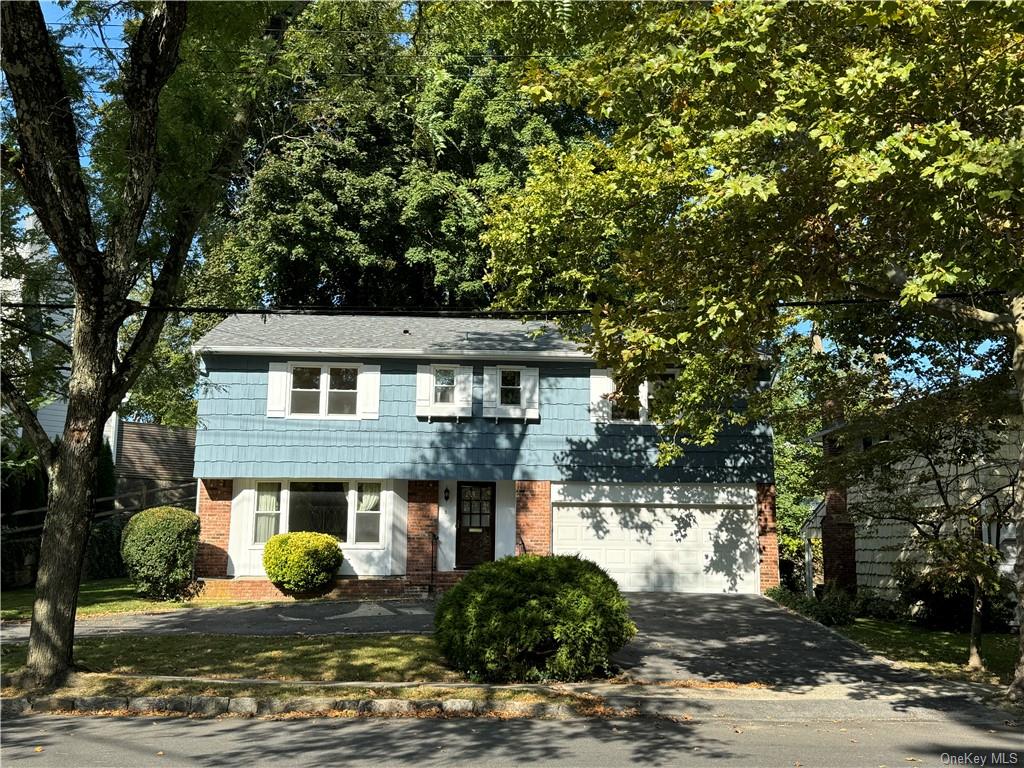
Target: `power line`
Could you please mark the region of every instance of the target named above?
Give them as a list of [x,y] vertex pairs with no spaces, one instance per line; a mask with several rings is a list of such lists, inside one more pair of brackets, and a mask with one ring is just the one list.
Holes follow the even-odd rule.
[[[427,308],[377,307],[293,306],[239,307],[216,305],[153,305],[140,303],[135,305],[137,311],[153,309],[172,313],[201,314],[281,315],[396,316],[507,318],[537,318],[582,316],[590,314],[590,309],[521,310],[517,311]],[[843,297],[833,299],[778,301],[773,305],[780,307],[812,307],[896,303],[898,298]],[[4,302],[2,306],[28,309],[51,310],[75,309],[74,303],[52,302]],[[948,292],[936,294],[939,299],[967,299],[985,296],[1000,296],[1006,294],[1001,289],[972,292]]]

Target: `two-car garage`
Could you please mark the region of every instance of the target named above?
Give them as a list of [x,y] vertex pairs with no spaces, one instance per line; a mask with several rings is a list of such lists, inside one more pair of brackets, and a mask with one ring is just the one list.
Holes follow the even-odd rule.
[[673,486],[630,484],[600,485],[581,483],[552,484],[552,551],[557,554],[577,554],[601,565],[624,591],[657,591],[691,593],[757,593],[759,589],[759,547],[756,506],[756,488],[752,485],[679,485]]

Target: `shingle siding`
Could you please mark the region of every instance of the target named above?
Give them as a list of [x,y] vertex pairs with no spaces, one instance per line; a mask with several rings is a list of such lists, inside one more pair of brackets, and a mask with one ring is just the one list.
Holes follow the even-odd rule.
[[459,422],[449,419],[430,422],[415,416],[416,361],[393,359],[356,361],[381,366],[380,419],[359,421],[267,418],[266,401],[269,357],[206,354],[206,374],[199,404],[195,470],[198,477],[394,477],[423,480],[457,477],[468,480],[538,480],[612,482],[771,482],[771,434],[763,427],[729,430],[714,447],[687,449],[683,458],[668,468],[656,468],[658,436],[654,426],[592,424],[589,414],[589,364],[570,362],[540,363],[540,422],[526,423],[482,418],[482,380],[485,361],[474,361],[474,416]]

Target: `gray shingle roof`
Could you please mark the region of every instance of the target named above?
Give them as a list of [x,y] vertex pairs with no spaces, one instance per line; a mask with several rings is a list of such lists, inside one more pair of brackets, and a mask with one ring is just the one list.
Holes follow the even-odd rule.
[[494,357],[530,356],[586,358],[578,345],[564,338],[552,322],[484,318],[353,315],[231,315],[204,337],[194,348],[199,352],[285,354],[326,354],[379,353],[385,356],[430,356],[493,353]]

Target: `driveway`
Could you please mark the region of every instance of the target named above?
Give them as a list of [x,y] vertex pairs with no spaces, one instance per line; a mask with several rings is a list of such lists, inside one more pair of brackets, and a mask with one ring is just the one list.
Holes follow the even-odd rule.
[[919,680],[924,676],[898,670],[875,660],[858,645],[817,624],[792,613],[758,595],[675,595],[660,593],[626,594],[639,635],[615,657],[627,676],[653,682],[677,679],[695,679],[720,682],[755,683],[786,687],[818,686],[828,684],[875,686]]

